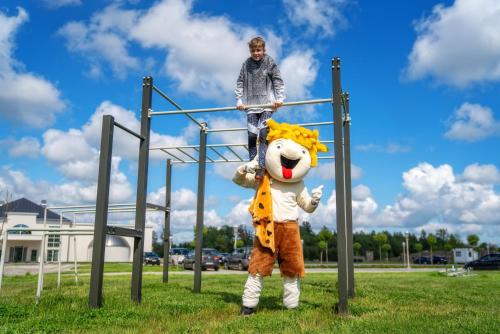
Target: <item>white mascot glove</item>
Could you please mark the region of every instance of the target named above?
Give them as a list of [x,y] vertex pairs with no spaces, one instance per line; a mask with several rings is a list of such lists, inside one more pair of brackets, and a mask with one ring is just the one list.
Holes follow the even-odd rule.
[[239,167],[240,172],[245,173],[255,174],[258,167],[258,163],[256,160],[252,160],[247,163],[246,164]]
[[312,195],[312,201],[311,201],[313,205],[317,205],[319,203],[322,196],[322,193],[323,185],[320,185],[319,187],[312,189],[311,193]]

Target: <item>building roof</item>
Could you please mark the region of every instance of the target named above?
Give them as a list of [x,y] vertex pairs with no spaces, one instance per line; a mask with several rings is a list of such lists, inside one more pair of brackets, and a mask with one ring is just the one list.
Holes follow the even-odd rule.
[[[28,213],[37,213],[37,218],[42,219],[44,218],[44,207],[29,200],[25,198],[22,198],[15,200],[0,206],[0,217],[3,217],[7,212]],[[47,210],[47,220],[60,220],[60,215],[50,210]],[[64,221],[68,222],[69,220],[63,217]]]

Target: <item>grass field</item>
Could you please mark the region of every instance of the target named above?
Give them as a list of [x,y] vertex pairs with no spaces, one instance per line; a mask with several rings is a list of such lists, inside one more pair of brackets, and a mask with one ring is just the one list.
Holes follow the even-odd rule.
[[81,277],[82,283],[76,287],[71,278],[65,278],[61,290],[56,289],[56,275],[46,275],[42,301],[37,307],[34,303],[36,276],[6,277],[0,298],[0,333],[73,333],[312,333],[500,333],[500,272],[479,272],[476,276],[451,278],[434,273],[356,273],[357,297],[350,302],[350,316],[339,316],[332,313],[332,307],[336,301],[336,274],[309,274],[302,282],[301,304],[298,310],[291,311],[283,309],[281,301],[281,280],[279,276],[266,279],[258,314],[246,318],[238,315],[242,290],[246,277],[242,275],[204,275],[201,294],[192,294],[193,276],[172,275],[168,284],[162,284],[160,276],[144,275],[143,284],[143,302],[139,305],[132,304],[129,297],[130,276],[105,276],[104,281],[104,307],[100,309],[88,309],[88,276]]

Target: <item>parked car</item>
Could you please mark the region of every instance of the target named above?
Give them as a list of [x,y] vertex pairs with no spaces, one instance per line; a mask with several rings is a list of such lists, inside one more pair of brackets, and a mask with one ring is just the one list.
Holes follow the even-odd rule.
[[448,263],[448,259],[446,257],[442,256],[433,256],[433,264],[446,264]]
[[252,247],[244,247],[240,248],[236,248],[226,259],[224,267],[225,269],[229,269],[248,270],[249,262],[251,257],[251,253]]
[[431,262],[430,257],[420,256],[422,257],[419,257],[413,260],[413,263],[418,264],[431,264]]
[[448,262],[447,258],[442,256],[434,256],[432,257],[432,261],[431,263],[431,258],[427,256],[422,256],[417,258],[412,261],[416,264],[447,264]]
[[220,256],[220,261],[219,261],[221,265],[226,263],[227,257],[231,254],[229,253],[221,253],[219,254]]
[[160,257],[154,252],[145,252],[144,255],[144,264],[147,265],[149,264],[154,265],[160,265]]
[[476,260],[468,262],[464,265],[464,269],[485,270],[491,270],[500,269],[500,253],[493,253],[486,255]]
[[[206,248],[202,250],[202,270],[206,270],[209,268],[213,269],[218,272],[219,268],[219,256],[218,252],[214,249]],[[195,251],[191,250],[184,258],[183,265],[184,269],[190,269],[194,270],[195,266]]]
[[185,248],[171,248],[169,254],[170,261],[169,262],[175,265],[180,264],[182,264],[185,257],[189,252],[189,249]]

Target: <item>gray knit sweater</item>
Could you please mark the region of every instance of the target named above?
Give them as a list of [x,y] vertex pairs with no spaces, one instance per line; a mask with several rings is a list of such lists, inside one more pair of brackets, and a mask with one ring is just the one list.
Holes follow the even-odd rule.
[[[243,64],[237,82],[235,93],[238,104],[252,105],[263,104],[270,104],[276,101],[283,102],[285,97],[284,90],[284,84],[278,67],[272,58],[266,54],[260,61],[255,61],[250,56]],[[261,113],[264,109],[260,108],[247,109],[247,113]],[[271,108],[264,108],[267,110],[271,110]]]

